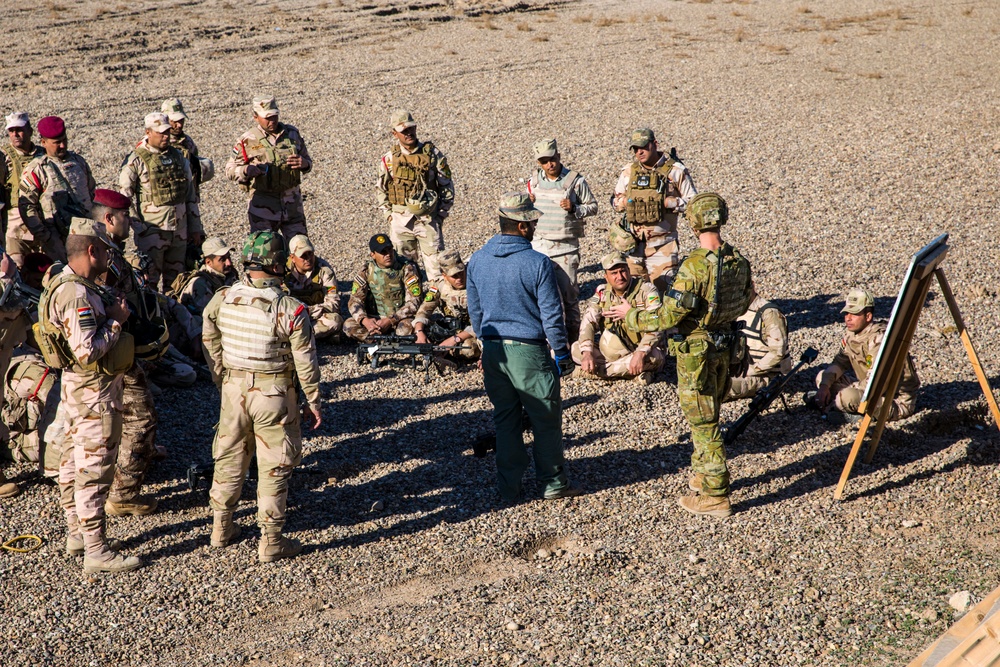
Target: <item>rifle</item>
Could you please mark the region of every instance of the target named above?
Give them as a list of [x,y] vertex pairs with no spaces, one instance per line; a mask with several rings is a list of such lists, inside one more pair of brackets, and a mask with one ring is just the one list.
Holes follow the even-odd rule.
[[23,280],[15,265],[13,275],[0,296],[0,306],[5,306],[10,299],[15,299],[20,298],[23,302],[27,302],[28,306],[37,309],[41,294],[41,292],[30,287]]
[[742,415],[737,421],[723,431],[723,444],[728,447],[738,438],[752,421],[764,410],[770,406],[773,401],[779,397],[784,386],[804,365],[811,364],[818,357],[818,351],[811,347],[802,353],[797,364],[787,374],[775,376],[767,386],[758,392],[750,401],[747,412]]
[[360,342],[356,350],[356,357],[359,365],[364,365],[366,355],[370,356],[372,369],[378,369],[380,357],[400,355],[410,357],[412,369],[417,369],[417,358],[423,359],[420,369],[429,375],[429,369],[436,353],[457,350],[461,346],[443,346],[430,343],[417,344],[415,335],[401,336],[391,335],[370,335],[368,341]]

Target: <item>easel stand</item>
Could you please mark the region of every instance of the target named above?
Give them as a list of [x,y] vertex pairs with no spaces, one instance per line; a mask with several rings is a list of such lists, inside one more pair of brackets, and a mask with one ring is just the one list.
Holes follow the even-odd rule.
[[[871,462],[886,424],[906,362],[912,337],[929,288],[931,274],[936,277],[946,301],[962,342],[996,423],[1000,429],[1000,409],[990,387],[976,351],[965,325],[953,293],[942,269],[938,266],[944,258],[948,247],[943,245],[940,249],[916,265],[913,277],[917,284],[916,289],[907,291],[905,295],[914,297],[901,304],[900,312],[908,315],[903,321],[904,327],[897,353],[891,357],[887,380],[881,387],[885,391],[868,391],[869,399],[859,406],[863,415],[863,419],[834,494],[835,500],[841,500],[848,479],[868,430],[874,421],[876,426],[864,459],[866,464]],[[888,337],[882,345],[889,345]]]

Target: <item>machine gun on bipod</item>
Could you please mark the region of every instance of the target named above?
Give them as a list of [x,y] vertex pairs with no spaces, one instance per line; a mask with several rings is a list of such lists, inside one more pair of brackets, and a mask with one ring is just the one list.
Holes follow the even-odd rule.
[[[443,352],[449,352],[460,349],[460,346],[445,346],[428,343],[416,343],[416,335],[371,335],[367,341],[359,343],[356,352],[356,357],[359,365],[364,365],[369,357],[371,369],[377,369],[382,357],[401,356],[409,356],[412,369],[418,369],[418,360],[422,361],[419,368],[429,375],[429,370],[437,354]],[[440,368],[435,364],[440,374]]]

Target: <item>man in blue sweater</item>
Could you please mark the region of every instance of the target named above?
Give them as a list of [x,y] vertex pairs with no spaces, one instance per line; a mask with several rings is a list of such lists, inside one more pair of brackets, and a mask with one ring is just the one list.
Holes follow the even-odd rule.
[[[538,483],[544,484],[544,498],[555,499],[580,495],[581,490],[570,486],[565,470],[559,376],[572,370],[574,365],[570,356],[557,281],[550,259],[534,250],[531,245],[536,223],[541,214],[533,205],[527,194],[507,193],[501,199],[499,210],[500,232],[470,257],[467,270],[467,298],[472,326],[483,347],[482,361],[485,389],[494,407],[493,417],[496,430],[498,486],[503,499],[516,500],[523,494],[522,478],[529,461],[522,434],[522,407],[530,418],[534,435],[533,455]],[[549,346],[555,352],[555,364],[549,354]]]

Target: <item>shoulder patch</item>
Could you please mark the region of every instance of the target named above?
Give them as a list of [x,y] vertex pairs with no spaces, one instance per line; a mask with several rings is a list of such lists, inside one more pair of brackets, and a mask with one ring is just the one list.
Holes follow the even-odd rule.
[[864,364],[867,368],[871,368],[873,363],[873,358],[871,354],[867,354],[864,360]]
[[76,310],[80,328],[84,330],[95,329],[96,327],[96,321],[92,307],[88,306],[84,307],[81,307]]

